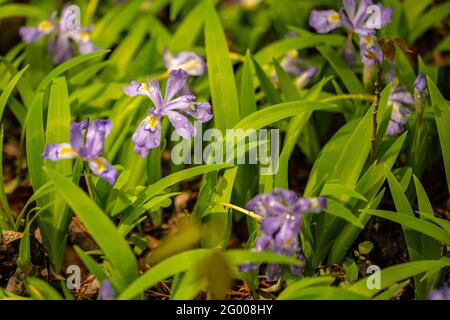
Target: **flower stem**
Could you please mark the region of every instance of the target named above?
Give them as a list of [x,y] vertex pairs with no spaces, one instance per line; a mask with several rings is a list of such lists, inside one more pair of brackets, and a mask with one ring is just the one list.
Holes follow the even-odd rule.
[[254,212],[229,203],[219,202],[214,203],[217,205],[218,205],[233,209],[249,216],[259,221],[259,223],[262,219],[262,217],[258,215]]
[[322,102],[327,102],[339,100],[345,100],[349,99],[358,100],[364,100],[372,102],[375,102],[376,98],[376,96],[368,94],[340,94],[342,95],[337,95],[328,97],[320,100]]
[[372,114],[372,126],[371,147],[371,162],[373,163],[375,159],[375,148],[377,132],[377,115],[379,106],[381,90],[381,80],[382,70],[382,66],[381,63],[378,67],[377,73],[377,77],[375,81],[375,97],[374,106]]
[[97,199],[93,182],[92,180],[91,171],[88,165],[86,163],[85,165],[85,180],[90,197],[96,201]]

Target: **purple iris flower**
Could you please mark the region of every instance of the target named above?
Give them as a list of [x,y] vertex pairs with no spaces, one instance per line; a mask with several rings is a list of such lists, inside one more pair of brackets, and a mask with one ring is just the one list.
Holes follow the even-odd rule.
[[423,99],[424,94],[427,87],[427,83],[425,78],[423,74],[420,72],[419,71],[418,75],[415,80],[413,85],[414,87],[414,93],[417,98],[419,104],[422,105]]
[[[341,26],[345,26],[350,32],[354,32],[360,36],[361,55],[362,61],[365,66],[372,65],[376,63],[381,63],[383,59],[381,49],[375,36],[375,30],[368,25],[368,20],[372,18],[368,8],[374,3],[370,0],[343,0],[343,6],[338,12],[334,10],[321,10],[323,11],[313,10],[310,15],[309,24],[319,33],[327,33]],[[342,56],[349,66],[352,67],[356,64],[356,51],[353,45],[352,39],[348,38],[343,48]],[[385,8],[380,4],[375,4],[379,8],[380,18],[378,27],[381,28],[390,22],[392,18],[392,7]],[[369,52],[371,53],[371,58],[367,57]],[[371,70],[366,70],[366,74]]]
[[47,45],[48,52],[53,56],[53,61],[55,64],[59,64],[73,57],[74,54],[70,40],[74,41],[78,46],[80,54],[90,53],[98,50],[91,41],[89,32],[92,30],[92,25],[86,28],[74,27],[72,24],[75,13],[68,7],[63,9],[61,17],[59,21],[56,21],[56,12],[53,12],[50,16],[48,20],[41,21],[37,26],[33,27],[24,26],[20,28],[19,32],[23,40],[27,43],[34,43],[46,35],[50,34],[51,37]]
[[[300,89],[304,87],[311,79],[315,74],[318,68],[312,67],[307,67],[303,60],[299,58],[297,50],[291,50],[284,56],[279,65],[291,76],[295,77],[295,81],[296,87]],[[276,74],[275,71],[272,75],[272,80],[276,82]]]
[[102,300],[114,300],[116,296],[114,289],[110,280],[105,280],[103,281],[102,281],[99,293],[99,299]]
[[408,116],[413,112],[405,105],[414,105],[414,100],[411,94],[403,87],[394,87],[391,91],[388,100],[388,105],[392,106],[391,118],[388,125],[386,133],[389,136],[394,136],[399,134],[403,131],[405,126],[407,122]]
[[203,58],[194,52],[188,51],[183,51],[176,55],[174,55],[168,50],[164,50],[163,58],[165,67],[169,70],[175,70],[182,69],[192,76],[200,76],[206,73],[206,63]]
[[352,38],[348,38],[345,43],[342,49],[342,57],[349,67],[353,68],[356,64],[356,57],[357,53],[355,47],[353,43]]
[[309,25],[314,28],[317,32],[322,34],[327,33],[341,26],[342,25],[340,17],[338,12],[334,10],[312,10],[309,19]]
[[87,119],[79,123],[72,122],[70,129],[70,143],[54,144],[47,144],[42,155],[43,158],[53,161],[64,159],[70,159],[79,157],[88,162],[89,166],[93,173],[113,185],[116,179],[117,173],[116,169],[102,156],[105,138],[110,132],[112,128],[111,122],[107,120],[94,120],[90,125]]
[[158,79],[147,79],[147,83],[138,83],[132,80],[131,85],[123,88],[126,95],[130,96],[143,95],[151,99],[153,103],[154,107],[148,111],[148,116],[144,118],[133,135],[132,139],[134,143],[134,151],[143,157],[147,156],[149,150],[159,146],[161,137],[161,117],[167,116],[179,135],[186,139],[188,139],[196,135],[196,129],[185,115],[190,115],[195,119],[203,123],[212,119],[211,105],[207,102],[194,102],[196,97],[193,95],[184,95],[174,99],[174,96],[182,90],[186,83],[188,78],[188,73],[182,69],[170,71],[166,86],[164,100],[160,90]]
[[[314,198],[298,198],[293,191],[277,188],[271,193],[258,195],[248,202],[247,207],[250,210],[263,217],[260,228],[262,235],[256,240],[255,251],[270,251],[303,260],[299,243],[298,237],[300,230],[301,219],[306,212],[321,212],[326,206],[326,198],[322,197]],[[267,281],[276,281],[281,275],[281,265],[275,264],[269,264],[266,273]],[[238,268],[242,271],[247,271],[256,268],[257,264],[243,264]],[[294,266],[290,266],[291,272],[297,275],[301,273],[302,269]]]
[[[338,12],[334,10],[313,10],[310,15],[309,20],[309,25],[315,29],[319,33],[327,33],[343,25],[353,32],[363,36],[374,33],[373,29],[368,28],[367,21],[370,15],[367,11],[368,7],[374,3],[370,0],[360,0],[358,4],[356,0],[343,0],[343,6]],[[384,8],[381,3],[375,5],[379,7],[380,13],[380,27],[384,26],[390,22],[392,18],[392,8]]]
[[[367,27],[367,21],[370,15],[367,11],[369,6],[373,5],[373,2],[370,0],[360,0],[357,5],[358,0],[343,0],[343,7],[339,11],[339,15],[343,25],[352,31],[362,36],[365,36],[374,32],[374,30]],[[375,4],[379,8],[380,14],[380,24],[378,27],[383,27],[391,21],[392,17],[392,7],[384,8],[382,4]]]
[[383,56],[382,51],[377,39],[374,35],[360,36],[360,46],[361,50],[360,53],[362,62],[365,66],[377,64],[381,64],[383,61]]
[[443,286],[442,288],[436,289],[431,290],[428,296],[428,300],[450,300],[450,280],[448,280]]

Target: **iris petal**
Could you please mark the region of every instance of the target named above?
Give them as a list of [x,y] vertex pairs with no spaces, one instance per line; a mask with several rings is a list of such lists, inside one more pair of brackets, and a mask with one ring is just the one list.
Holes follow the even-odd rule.
[[108,120],[95,120],[89,127],[87,131],[86,138],[85,150],[84,150],[86,158],[94,157],[98,157],[102,154],[105,140],[106,137],[110,132],[112,128],[112,123]]
[[177,69],[179,70],[174,70],[170,71],[166,86],[165,96],[164,101],[165,104],[171,100],[176,94],[182,90],[182,89],[186,84],[188,77],[188,73],[181,69]]
[[181,114],[177,112],[173,111],[169,111],[168,113],[167,111],[167,116],[179,135],[184,138],[187,139],[191,138],[196,135],[196,129],[188,119],[188,118]]
[[117,170],[104,158],[100,157],[96,157],[88,160],[88,162],[89,166],[93,173],[100,177],[102,179],[108,182],[112,185],[114,184],[117,176]]
[[142,120],[140,124],[134,133],[132,137],[132,141],[134,142],[134,151],[142,157],[146,157],[150,149],[157,147],[160,143],[161,127],[159,119],[153,120],[152,116],[149,116]]
[[43,158],[54,161],[64,159],[70,159],[74,158],[79,154],[72,147],[70,144],[66,143],[61,143],[63,144],[47,144],[44,151],[42,155]]
[[327,33],[337,28],[341,25],[339,14],[334,10],[313,10],[309,18],[309,25],[315,29],[319,33]]

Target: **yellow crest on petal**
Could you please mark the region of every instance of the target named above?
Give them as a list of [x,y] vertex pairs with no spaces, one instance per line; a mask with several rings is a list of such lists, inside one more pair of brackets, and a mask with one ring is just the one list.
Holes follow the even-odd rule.
[[317,198],[311,198],[310,200],[311,208],[315,208],[319,207],[319,202]]
[[328,15],[327,19],[330,24],[335,24],[340,22],[340,18],[338,13],[337,12],[333,12]]
[[81,32],[80,35],[80,37],[81,41],[85,42],[89,41],[90,38],[89,33],[85,32]]
[[298,54],[297,50],[292,50],[288,52],[288,57],[293,60],[298,58]]
[[52,22],[47,20],[43,20],[45,21],[40,22],[38,26],[38,30],[42,32],[42,31],[46,31],[53,30],[54,28],[54,26]]
[[93,159],[93,160],[95,163],[97,167],[98,172],[101,173],[106,170],[107,167],[105,162],[102,158],[98,157],[96,158]]
[[72,147],[68,146],[64,147],[62,147],[58,152],[59,157],[72,156],[78,155],[77,154],[77,153]]
[[147,129],[151,129],[149,130],[154,131],[158,123],[158,118],[156,116],[152,115],[148,117],[145,127]]
[[138,89],[138,91],[142,94],[147,95],[149,90],[148,84],[146,83],[141,83]]
[[[193,72],[198,69],[202,67],[201,62],[198,60],[200,59],[192,59],[187,62],[179,67],[189,73],[189,72]],[[172,68],[174,69],[178,69],[178,67],[176,68]]]
[[367,35],[369,36],[366,36],[366,43],[367,47],[372,47],[374,44],[374,39],[371,35]]

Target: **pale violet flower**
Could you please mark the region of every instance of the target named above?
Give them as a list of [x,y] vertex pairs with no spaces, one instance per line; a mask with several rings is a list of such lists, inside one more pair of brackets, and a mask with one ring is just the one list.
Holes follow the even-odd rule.
[[68,7],[63,10],[59,21],[56,20],[56,12],[52,13],[49,19],[42,21],[35,27],[30,27],[26,26],[20,28],[19,32],[23,40],[27,43],[33,43],[47,35],[51,35],[47,45],[49,54],[53,56],[53,61],[55,64],[59,64],[73,57],[74,53],[72,48],[71,41],[75,42],[78,46],[80,54],[90,53],[99,50],[93,44],[90,38],[90,31],[92,30],[92,26],[85,28],[74,28],[71,24],[74,13],[70,11],[70,7]]
[[[280,66],[291,76],[295,77],[294,81],[297,88],[301,89],[308,83],[315,74],[318,68],[312,67],[307,67],[304,61],[299,58],[297,50],[291,50],[284,56],[280,62]],[[271,77],[273,81],[276,81],[276,75],[275,70]]]
[[409,116],[413,112],[406,105],[414,105],[414,100],[411,94],[403,87],[394,87],[391,91],[388,100],[388,105],[393,107],[392,108],[391,118],[388,125],[386,133],[389,136],[394,136],[399,134],[403,131],[406,124]]
[[149,150],[160,145],[161,137],[161,121],[162,117],[167,116],[179,135],[185,139],[189,139],[196,135],[196,129],[186,116],[191,115],[195,120],[202,122],[206,122],[212,119],[211,106],[208,102],[195,102],[195,95],[183,95],[173,99],[185,87],[188,77],[188,73],[182,69],[170,71],[167,82],[164,98],[161,93],[158,79],[148,80],[144,83],[138,83],[132,80],[131,85],[123,88],[126,95],[131,96],[142,95],[148,97],[152,102],[154,107],[148,110],[148,116],[142,120],[132,137],[134,144],[134,151],[143,157],[147,156]]
[[107,120],[95,120],[90,125],[87,119],[79,123],[72,122],[70,128],[70,143],[54,144],[47,144],[42,155],[43,158],[53,161],[78,157],[88,162],[89,166],[93,173],[112,184],[114,184],[117,176],[117,170],[102,156],[105,138],[110,132],[112,128],[111,122]]
[[[260,229],[262,235],[256,240],[256,244],[253,250],[258,252],[265,251],[270,251],[299,259],[297,260],[304,261],[299,242],[299,236],[301,221],[304,214],[308,212],[317,213],[326,208],[326,198],[322,197],[314,198],[307,198],[297,197],[296,193],[292,191],[279,188],[275,188],[273,192],[265,194],[259,194],[248,202],[246,207],[258,215],[262,217]],[[268,264],[266,272],[266,277],[268,281],[275,281],[280,278],[282,271],[282,266],[279,264]],[[239,270],[243,272],[258,268],[257,264],[244,264],[239,265]],[[302,266],[298,266],[290,265],[290,271],[295,275],[300,275],[303,269]]]
[[163,55],[164,65],[169,71],[174,70],[182,69],[192,76],[200,76],[206,73],[206,64],[203,58],[194,52],[188,51],[183,51],[178,54],[174,55],[168,50],[165,50]]

